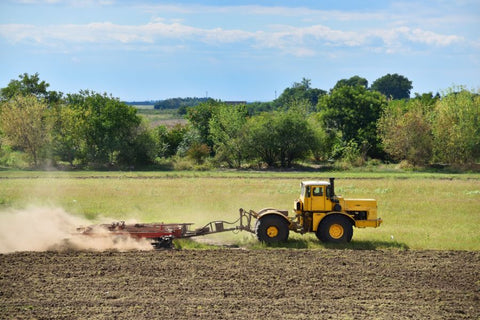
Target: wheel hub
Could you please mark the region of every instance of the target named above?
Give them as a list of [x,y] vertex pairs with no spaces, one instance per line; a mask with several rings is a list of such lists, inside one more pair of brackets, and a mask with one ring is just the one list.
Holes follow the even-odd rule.
[[329,229],[329,234],[332,238],[336,239],[340,239],[343,236],[344,232],[344,228],[339,224],[332,224]]
[[278,234],[278,228],[275,226],[271,226],[267,228],[266,232],[268,236],[268,237],[273,238],[277,236]]

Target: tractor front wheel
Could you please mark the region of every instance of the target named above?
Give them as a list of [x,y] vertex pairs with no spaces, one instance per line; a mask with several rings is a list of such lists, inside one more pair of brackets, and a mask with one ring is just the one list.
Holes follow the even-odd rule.
[[277,215],[267,215],[257,220],[255,227],[255,233],[260,241],[268,243],[274,243],[283,242],[287,241],[289,234],[288,224],[285,219]]
[[332,215],[324,218],[320,223],[316,232],[316,235],[319,240],[326,243],[343,243],[350,242],[352,238],[353,234],[353,227],[351,222],[345,217],[341,215]]

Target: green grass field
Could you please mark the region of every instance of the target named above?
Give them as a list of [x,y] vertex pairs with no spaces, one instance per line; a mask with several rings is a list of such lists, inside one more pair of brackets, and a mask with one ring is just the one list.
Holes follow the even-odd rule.
[[152,107],[154,106],[141,106],[137,106],[137,113],[147,121],[151,127],[156,127],[160,125],[164,125],[168,127],[172,127],[177,124],[185,125],[186,121],[182,115],[177,114],[176,110],[157,110]]
[[[213,220],[236,221],[239,208],[259,210],[265,206],[291,210],[294,199],[298,197],[300,181],[306,179],[326,179],[331,176],[336,176],[336,192],[347,198],[373,198],[378,200],[378,211],[384,222],[380,228],[355,229],[352,243],[340,247],[348,248],[371,249],[385,248],[404,249],[480,250],[480,174],[464,174],[345,172],[338,173],[326,172],[242,172],[236,171],[202,172],[56,172],[4,171],[0,173],[0,215],[12,208],[44,207],[61,208],[74,215],[87,218],[94,223],[99,221],[132,220],[147,222],[193,222],[197,228]],[[254,248],[263,247],[252,234],[245,232],[236,233],[229,232],[209,237],[209,240]],[[291,233],[290,241],[280,247],[297,248],[320,248],[329,247],[319,243],[313,234],[301,236]],[[188,247],[188,241],[180,244]]]

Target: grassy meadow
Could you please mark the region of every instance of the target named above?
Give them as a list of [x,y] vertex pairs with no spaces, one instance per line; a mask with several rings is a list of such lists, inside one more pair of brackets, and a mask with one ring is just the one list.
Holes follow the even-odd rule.
[[[265,207],[273,207],[292,210],[294,198],[298,198],[300,181],[306,179],[326,179],[330,176],[336,176],[336,192],[348,198],[373,198],[378,200],[378,214],[385,221],[380,228],[355,229],[352,242],[342,248],[374,249],[382,248],[407,249],[480,250],[480,174],[439,174],[344,172],[340,173],[312,172],[242,172],[236,171],[204,172],[50,172],[5,171],[0,173],[0,215],[11,209],[26,209],[36,207],[62,208],[73,215],[86,218],[93,223],[118,220],[152,222],[191,222],[200,227],[213,220],[235,221],[238,217],[238,208],[259,210]],[[228,232],[206,238],[212,241],[254,248],[263,247],[252,234]],[[279,246],[291,248],[320,248],[329,247],[319,243],[314,234],[298,235],[291,233],[290,242]],[[188,246],[188,242],[182,241],[181,246]]]
[[168,110],[157,110],[153,108],[155,106],[135,106],[139,115],[144,118],[151,127],[156,127],[160,125],[164,125],[168,127],[172,127],[176,125],[176,124],[180,124],[185,125],[186,121],[182,115],[178,115],[176,111]]

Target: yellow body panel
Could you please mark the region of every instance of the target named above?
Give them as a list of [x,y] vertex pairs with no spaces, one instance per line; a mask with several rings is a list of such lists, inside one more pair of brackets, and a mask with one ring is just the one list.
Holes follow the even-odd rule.
[[382,222],[383,222],[381,218],[374,220],[356,220],[355,223],[355,227],[362,228],[369,227],[373,227],[375,228],[380,226]]
[[316,232],[318,228],[318,226],[320,222],[327,214],[325,213],[315,213],[314,215],[313,213],[312,230],[312,231]]
[[377,218],[377,201],[373,199],[347,199],[345,200],[344,201],[344,205],[341,207],[345,209],[343,210],[349,212],[356,211],[366,211],[367,213],[367,220],[376,220]]

